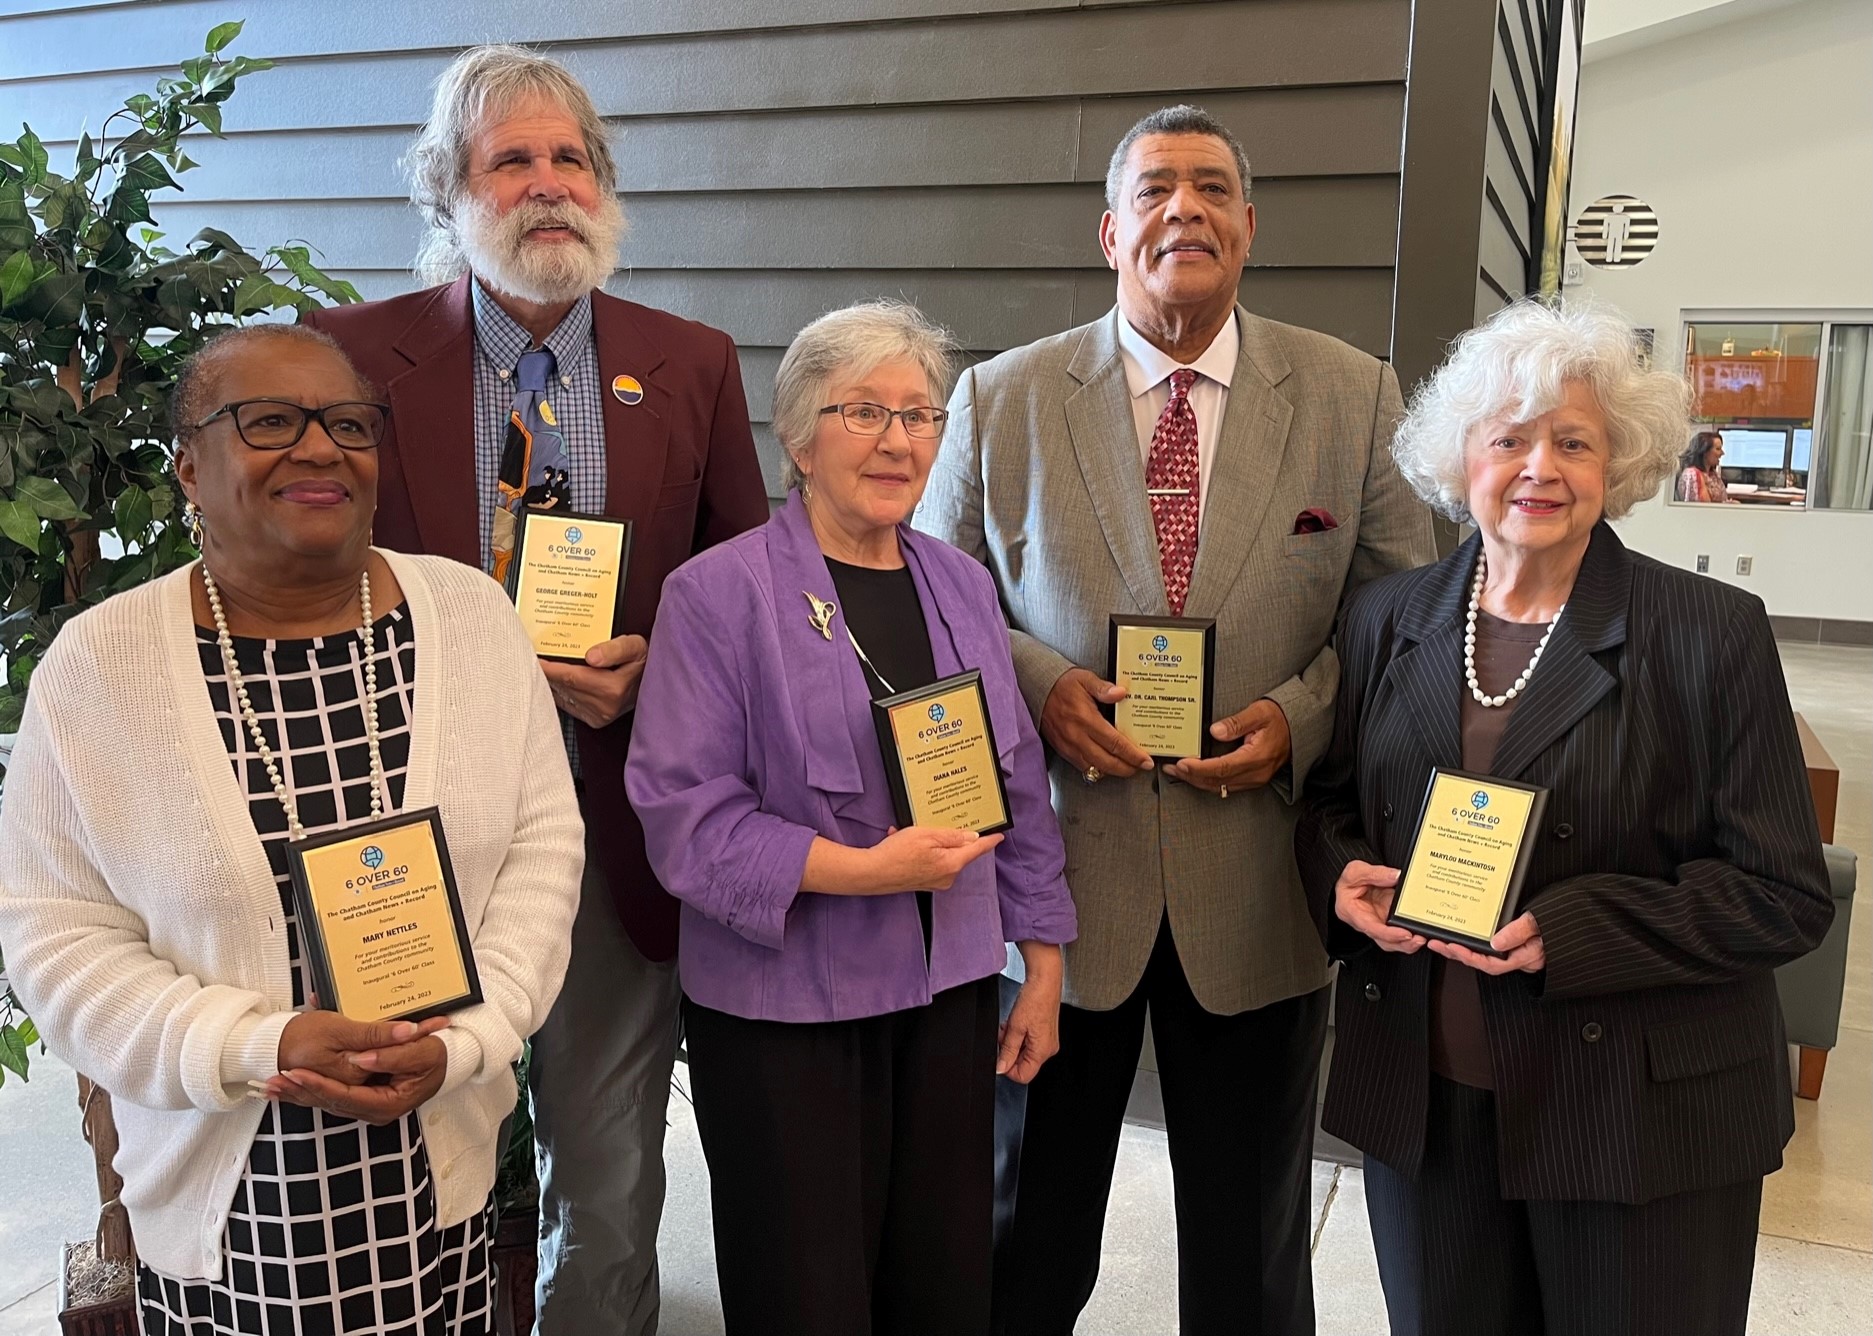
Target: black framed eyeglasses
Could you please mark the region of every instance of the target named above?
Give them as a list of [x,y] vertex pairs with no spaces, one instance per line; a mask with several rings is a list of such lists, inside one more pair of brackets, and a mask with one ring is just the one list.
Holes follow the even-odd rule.
[[848,430],[862,436],[883,436],[894,418],[901,420],[908,436],[928,439],[940,437],[948,415],[947,410],[925,406],[894,410],[868,401],[828,405],[820,410],[820,415],[839,414]]
[[318,421],[333,442],[344,450],[374,450],[383,440],[390,410],[388,405],[366,402],[339,402],[312,408],[287,401],[272,399],[256,399],[227,403],[192,426],[197,431],[224,417],[231,418],[242,441],[251,448],[268,451],[285,450],[299,443],[311,421]]

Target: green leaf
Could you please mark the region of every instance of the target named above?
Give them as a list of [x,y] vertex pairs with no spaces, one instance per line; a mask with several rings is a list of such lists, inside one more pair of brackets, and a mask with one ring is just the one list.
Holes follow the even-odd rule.
[[0,1067],[17,1075],[23,1080],[28,1079],[28,1056],[26,1046],[14,1026],[0,1026]]
[[28,550],[36,550],[39,542],[40,524],[37,514],[27,502],[19,500],[0,500],[0,533]]
[[133,541],[141,542],[146,535],[153,518],[153,508],[149,494],[141,488],[131,484],[119,495],[114,510],[116,524],[122,536]]
[[0,266],[0,310],[10,306],[27,292],[39,276],[38,266],[28,252],[22,250],[15,253]]
[[18,732],[22,718],[25,700],[24,693],[6,692],[0,693],[0,734]]
[[84,512],[75,504],[66,489],[52,479],[44,477],[27,477],[18,480],[15,491],[18,500],[27,502],[40,519],[58,521],[86,518]]
[[127,224],[150,221],[151,217],[146,193],[127,182],[121,182],[113,192],[107,210],[107,216],[112,220],[121,224]]
[[272,291],[277,285],[263,274],[253,272],[241,280],[234,296],[233,315],[240,317],[269,307],[272,301]]
[[20,302],[21,309],[48,326],[60,326],[74,323],[82,310],[85,290],[85,275],[81,273],[66,274],[54,272],[39,279]]
[[219,53],[235,39],[243,29],[245,21],[229,21],[216,26],[211,30],[206,39],[205,49],[209,54]]
[[29,1046],[41,1042],[35,1023],[29,1018],[24,1018],[16,1028],[23,1042]]
[[17,169],[23,170],[26,165],[26,158],[16,147],[0,142],[0,161]]
[[144,154],[125,164],[123,180],[125,184],[145,192],[156,189],[175,187],[176,183],[168,170],[154,154]]
[[21,158],[26,177],[26,183],[29,187],[45,180],[50,157],[39,137],[28,127],[23,127],[23,134],[16,142]]

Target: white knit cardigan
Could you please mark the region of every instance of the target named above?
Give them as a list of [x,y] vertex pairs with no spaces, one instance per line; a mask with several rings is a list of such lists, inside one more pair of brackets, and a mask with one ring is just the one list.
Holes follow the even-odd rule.
[[[247,1097],[247,1081],[276,1073],[280,1036],[292,1014],[287,940],[277,887],[214,718],[195,639],[188,567],[88,610],[63,628],[34,675],[0,810],[0,936],[10,977],[51,1050],[112,1092],[121,1144],[115,1162],[140,1255],[155,1270],[180,1278],[220,1278],[220,1236],[264,1105]],[[497,585],[478,570],[444,559],[383,552],[403,589],[416,640],[414,715],[403,811],[439,804],[486,1001],[452,1015],[443,1088],[419,1112],[444,1227],[481,1209],[495,1178],[498,1129],[517,1097],[510,1066],[546,1016],[563,981],[584,858],[582,826],[551,695],[518,619]]]

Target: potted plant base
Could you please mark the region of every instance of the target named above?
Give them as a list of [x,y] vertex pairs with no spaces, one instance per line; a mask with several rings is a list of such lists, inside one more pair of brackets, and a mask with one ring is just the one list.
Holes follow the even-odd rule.
[[139,1336],[134,1269],[129,1265],[99,1259],[92,1241],[65,1244],[60,1271],[58,1297],[60,1329],[64,1336]]
[[539,1218],[536,1209],[502,1211],[493,1237],[490,1241],[490,1262],[495,1276],[496,1336],[529,1336],[534,1326],[538,1254]]

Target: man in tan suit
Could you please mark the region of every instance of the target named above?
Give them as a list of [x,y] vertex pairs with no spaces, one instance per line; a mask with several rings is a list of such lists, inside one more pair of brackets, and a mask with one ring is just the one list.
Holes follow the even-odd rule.
[[[995,1326],[997,1332],[1066,1334],[1093,1290],[1117,1145],[1149,1008],[1175,1179],[1182,1332],[1312,1333],[1308,1175],[1317,1072],[1326,1024],[1328,963],[1305,901],[1291,848],[1297,795],[1329,739],[1339,666],[1329,642],[1340,600],[1362,581],[1434,558],[1430,520],[1396,471],[1388,448],[1401,397],[1391,369],[1333,338],[1254,317],[1235,300],[1256,225],[1245,153],[1230,132],[1201,110],[1183,105],[1145,117],[1115,149],[1099,238],[1118,279],[1118,308],[1097,322],[1001,355],[965,373],[950,402],[950,426],[916,523],[986,562],[1008,610],[1020,684],[1048,745],[1081,935],[1068,949],[1060,1053],[1027,1091],[1025,1121],[1004,1119]],[[1156,765],[1100,714],[1121,692],[1105,679],[1110,613],[1216,618],[1216,756]]]

